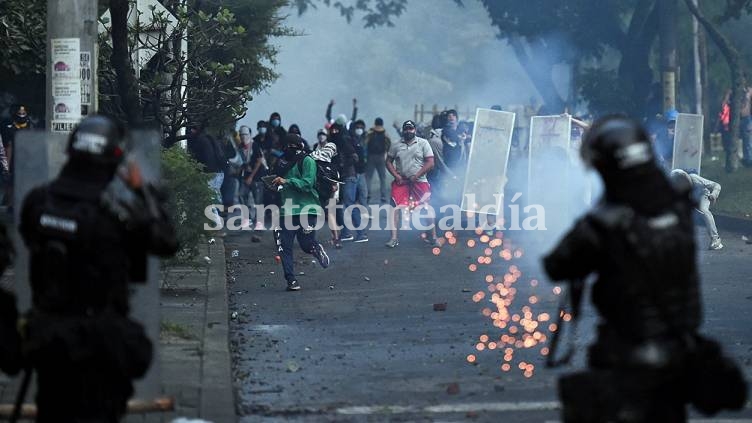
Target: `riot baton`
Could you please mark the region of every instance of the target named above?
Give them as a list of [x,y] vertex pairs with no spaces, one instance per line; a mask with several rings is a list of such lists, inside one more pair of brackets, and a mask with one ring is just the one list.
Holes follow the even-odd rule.
[[[570,287],[560,301],[558,317],[556,323],[557,330],[553,333],[549,353],[546,359],[546,368],[554,368],[569,364],[575,352],[575,341],[578,318],[585,284],[583,279],[579,278],[570,281]],[[571,309],[572,325],[572,340],[566,353],[559,359],[556,358],[559,345],[561,330],[564,320],[565,310],[568,304],[568,302]]]

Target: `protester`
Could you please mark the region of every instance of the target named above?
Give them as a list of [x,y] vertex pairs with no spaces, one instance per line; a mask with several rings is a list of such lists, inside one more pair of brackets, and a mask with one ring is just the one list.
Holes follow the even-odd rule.
[[710,250],[719,250],[724,247],[718,232],[712,212],[710,210],[710,206],[714,204],[717,200],[721,191],[721,185],[708,179],[701,177],[695,173],[689,173],[680,169],[676,169],[671,172],[672,179],[686,184],[691,187],[696,193],[699,198],[695,198],[696,203],[696,209],[702,216],[705,221],[706,229],[711,241],[709,247]]
[[5,189],[5,194],[4,203],[9,206],[9,212],[13,205],[13,180],[15,172],[14,147],[16,136],[19,131],[30,130],[34,128],[29,116],[27,108],[23,105],[19,105],[15,109],[13,116],[10,122],[5,123],[0,129],[0,138],[3,144],[8,165],[8,173],[9,177]]
[[[187,145],[188,150],[195,160],[203,165],[203,171],[211,176],[209,182],[209,186],[215,195],[216,204],[223,204],[221,189],[224,178],[224,171],[227,161],[223,147],[212,137],[205,133],[202,124],[194,123],[189,125]],[[220,214],[216,207],[212,206],[213,213],[215,217],[215,223],[221,224]]]
[[[340,177],[346,184],[339,191],[339,202],[343,204],[346,200],[345,193],[347,190],[348,179],[351,186],[356,186],[357,179],[356,177],[355,164],[357,160],[357,155],[348,133],[344,126],[337,121],[329,127],[329,141],[335,144],[337,148],[337,165]],[[344,212],[342,208],[338,208],[336,214],[337,224],[344,227]],[[341,242],[346,241],[353,240],[354,236],[350,233],[347,239],[343,238],[334,240],[335,248],[341,248]],[[343,228],[342,235],[346,234]]]
[[330,260],[322,245],[316,241],[316,234],[315,230],[317,218],[321,215],[318,193],[315,188],[316,184],[317,166],[313,158],[309,157],[301,147],[300,137],[294,134],[288,134],[284,140],[284,152],[283,161],[279,169],[286,168],[286,172],[274,179],[273,186],[282,186],[281,195],[282,202],[281,215],[283,222],[278,234],[278,245],[288,291],[296,291],[301,288],[294,270],[293,244],[296,237],[303,251],[314,256],[323,269],[329,266]]
[[368,193],[367,204],[375,200],[372,191],[372,179],[375,171],[378,174],[379,182],[380,205],[386,205],[388,197],[386,175],[386,155],[391,145],[391,140],[387,134],[383,125],[384,123],[382,118],[376,118],[373,126],[366,137],[365,141],[367,156],[365,173]]
[[353,97],[352,104],[352,114],[349,122],[347,118],[344,114],[339,115],[336,119],[333,119],[332,110],[335,104],[335,100],[333,99],[328,103],[325,115],[326,120],[329,124],[338,123],[345,128],[349,128],[349,123],[357,120],[358,112],[357,103],[357,99]]
[[[254,231],[264,230],[262,219],[258,219],[256,207],[256,204],[262,204],[262,197],[263,183],[259,177],[260,170],[263,166],[263,158],[260,144],[252,140],[250,127],[242,126],[238,129],[241,142],[239,153],[241,157],[242,163],[241,171],[238,177],[240,185],[238,197],[240,204],[245,205],[248,209],[248,218],[243,218],[241,225],[242,229],[249,229],[255,221]],[[260,239],[255,233],[251,238],[253,242],[259,242]]]
[[744,167],[752,167],[752,87],[748,87],[744,90],[743,99],[743,104],[740,111],[741,122],[740,123],[740,133],[742,141],[742,160],[741,162]]
[[[357,203],[365,207],[368,205],[365,172],[366,161],[363,143],[365,139],[365,121],[359,120],[352,124],[354,128],[350,137],[350,142],[354,153],[353,174],[344,178],[344,203],[345,213],[351,212],[353,228],[360,228],[363,218],[360,207],[352,207]],[[357,234],[354,238],[354,242],[359,243],[368,242],[367,229],[367,222],[365,228],[357,230]],[[341,241],[353,240],[353,236],[349,228],[345,225],[342,234]]]
[[[434,156],[428,141],[422,138],[416,137],[416,124],[409,119],[402,124],[402,139],[391,147],[387,156],[386,165],[388,170],[394,178],[392,185],[392,201],[397,209],[393,211],[393,227],[391,233],[391,238],[385,245],[390,248],[399,246],[398,233],[401,212],[399,208],[406,208],[417,207],[421,205],[427,205],[431,195],[430,185],[427,181],[426,175],[434,165]],[[426,241],[433,246],[440,246],[436,236],[436,229],[433,218],[429,218],[430,234]]]
[[734,171],[734,156],[736,153],[736,146],[734,142],[733,143],[730,121],[731,123],[731,98],[732,90],[727,90],[722,101],[721,107],[716,124],[716,131],[720,133],[725,156],[725,169],[727,173]]
[[152,343],[140,324],[129,318],[129,284],[146,282],[148,254],[168,257],[178,250],[174,227],[167,217],[165,193],[143,180],[137,163],[128,163],[127,168],[119,168],[123,155],[125,131],[111,119],[98,115],[85,117],[71,135],[67,146],[68,160],[55,180],[30,192],[24,200],[19,231],[30,253],[29,264],[32,310],[27,319],[24,351],[26,358],[37,374],[37,422],[118,422],[125,413],[127,401],[133,393],[132,381],[144,375],[152,359]]
[[301,131],[298,125],[296,124],[291,124],[288,130],[288,133],[294,134],[298,135],[301,139],[302,145],[304,150],[308,153],[312,151],[308,142],[305,138],[303,138]]
[[[337,224],[336,209],[333,207],[336,205],[339,188],[339,183],[332,181],[329,192],[323,193],[319,189],[319,201],[323,210],[331,232],[333,245],[338,249],[342,248]],[[339,182],[339,173],[335,164],[337,153],[337,149],[335,144],[328,141],[328,135],[326,129],[320,129],[317,134],[317,143],[314,148],[314,151],[309,155],[318,163],[322,163],[330,169],[333,177]]]

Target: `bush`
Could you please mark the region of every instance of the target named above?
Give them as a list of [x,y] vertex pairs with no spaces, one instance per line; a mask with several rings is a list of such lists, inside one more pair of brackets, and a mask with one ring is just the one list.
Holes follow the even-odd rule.
[[208,205],[213,203],[214,195],[208,184],[210,176],[202,172],[202,165],[195,161],[179,144],[167,149],[163,148],[161,154],[163,179],[170,196],[168,205],[172,220],[176,226],[177,237],[182,250],[176,256],[177,261],[189,261],[198,254],[198,247],[204,233],[203,226],[206,221],[204,210]]

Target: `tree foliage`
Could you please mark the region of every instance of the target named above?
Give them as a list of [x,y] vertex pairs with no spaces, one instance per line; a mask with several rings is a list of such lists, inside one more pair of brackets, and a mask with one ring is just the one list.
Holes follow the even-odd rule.
[[[283,26],[278,10],[285,4],[283,0],[230,1],[218,2],[180,0],[166,3],[174,17],[154,10],[141,13],[137,23],[128,26],[130,57],[145,57],[149,60],[141,63],[137,82],[144,121],[156,123],[164,129],[165,144],[170,145],[180,139],[179,131],[189,123],[194,122],[217,128],[233,125],[238,118],[242,117],[253,94],[265,88],[278,77],[273,68],[277,51],[269,42],[269,37],[291,35],[292,31]],[[128,121],[128,105],[123,99],[117,67],[108,65],[113,57],[112,46],[106,42],[109,37],[109,32],[102,37],[100,84],[103,109]]]

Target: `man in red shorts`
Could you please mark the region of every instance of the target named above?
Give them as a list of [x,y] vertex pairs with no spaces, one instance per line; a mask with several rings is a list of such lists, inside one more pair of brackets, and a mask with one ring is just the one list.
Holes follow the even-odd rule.
[[[430,186],[425,175],[434,167],[434,158],[432,150],[427,140],[416,136],[416,126],[413,121],[409,120],[403,123],[402,130],[402,138],[399,142],[392,145],[387,155],[386,166],[394,178],[392,185],[392,200],[396,208],[414,208],[420,205],[427,205],[431,194]],[[393,248],[399,245],[398,236],[398,231],[400,219],[400,214],[394,210],[394,224],[390,241],[386,243],[386,247]],[[429,223],[432,228],[430,238],[425,239],[432,245],[437,246],[435,225],[432,217]]]

